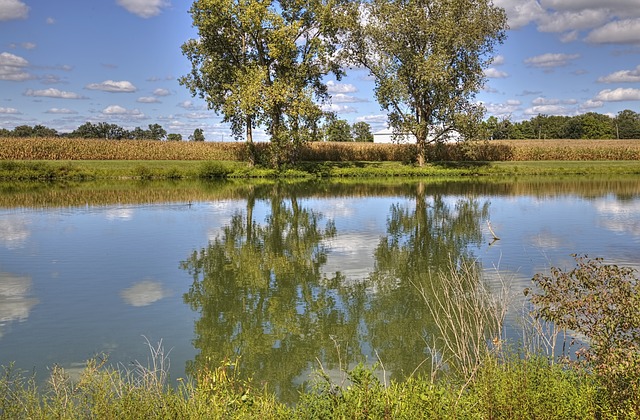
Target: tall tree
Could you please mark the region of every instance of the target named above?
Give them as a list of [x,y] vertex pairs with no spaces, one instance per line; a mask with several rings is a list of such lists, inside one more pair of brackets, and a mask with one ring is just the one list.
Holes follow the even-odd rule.
[[209,108],[223,115],[223,121],[229,122],[234,136],[239,139],[244,135],[248,143],[252,142],[252,130],[258,125],[266,126],[273,145],[273,163],[277,165],[288,158],[287,152],[289,148],[317,135],[317,124],[323,114],[316,100],[324,101],[327,97],[327,90],[321,78],[330,72],[340,78],[342,71],[334,58],[336,49],[331,10],[335,0],[195,0],[190,10],[194,25],[198,30],[198,38],[189,40],[181,47],[193,66],[191,72],[179,80],[193,93],[206,100]]
[[371,127],[368,123],[363,121],[360,121],[353,124],[352,129],[352,134],[355,142],[373,142],[374,137],[371,131]]
[[326,125],[325,131],[326,141],[335,142],[350,142],[354,140],[351,133],[351,128],[349,124],[346,120],[334,118],[330,118]]
[[[494,6],[490,0],[421,0],[413,2],[402,0],[372,0],[362,1],[352,13],[352,17],[343,34],[344,55],[350,63],[367,68],[376,80],[375,94],[382,108],[389,112],[389,122],[396,133],[410,133],[416,136],[418,147],[418,164],[425,164],[427,144],[445,139],[456,127],[459,116],[467,114],[479,123],[480,109],[474,105],[475,95],[485,81],[484,70],[491,62],[495,46],[504,40],[507,24],[505,10]],[[471,119],[464,118],[465,127]]]

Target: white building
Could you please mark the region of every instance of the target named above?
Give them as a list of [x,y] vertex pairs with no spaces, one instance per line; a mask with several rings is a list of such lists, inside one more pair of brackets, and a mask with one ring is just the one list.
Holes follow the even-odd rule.
[[[406,143],[411,143],[415,144],[417,141],[416,136],[410,133],[401,134],[394,139],[392,128],[386,128],[379,131],[373,133],[374,143],[397,143],[401,144]],[[452,131],[448,133],[445,143],[454,143],[459,141],[463,139],[461,134],[455,131]],[[433,133],[428,136],[428,140],[432,140],[434,137]]]

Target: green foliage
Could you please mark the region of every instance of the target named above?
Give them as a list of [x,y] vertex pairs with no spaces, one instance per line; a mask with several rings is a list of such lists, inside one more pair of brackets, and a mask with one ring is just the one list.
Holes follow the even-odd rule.
[[540,114],[528,120],[517,122],[510,121],[508,117],[500,119],[492,116],[482,123],[483,132],[479,138],[494,139],[640,139],[640,114],[628,109],[619,112],[615,117],[594,112],[573,116],[557,116]]
[[474,116],[465,120],[475,120],[479,109],[474,103],[475,94],[481,89],[484,79],[484,69],[490,64],[495,46],[504,40],[507,26],[505,11],[486,0],[430,0],[415,3],[396,0],[376,0],[369,2],[357,2],[351,11],[351,20],[344,25],[343,53],[347,62],[368,69],[375,79],[375,95],[382,108],[389,112],[389,122],[396,133],[412,133],[417,138],[418,162],[421,166],[426,161],[426,144],[441,140],[443,136],[455,129],[461,115]]
[[373,134],[371,132],[371,126],[367,123],[363,121],[360,121],[353,124],[352,129],[352,134],[354,141],[359,142],[373,142],[374,140]]
[[194,141],[204,141],[205,139],[203,131],[201,128],[196,128],[193,133],[193,134],[189,136],[189,140]]
[[332,118],[327,122],[325,129],[325,140],[331,142],[350,142],[354,140],[351,132],[351,128],[347,121],[342,119]]
[[[581,361],[593,371],[606,390],[606,394],[616,409],[624,409],[630,402],[637,404],[640,393],[640,283],[636,275],[636,270],[615,265],[604,264],[602,258],[590,259],[573,255],[577,264],[572,270],[568,271],[553,267],[549,276],[538,274],[532,279],[537,289],[525,291],[531,298],[537,318],[555,323],[559,328],[569,330],[585,336],[587,341],[577,353],[579,362]],[[640,417],[640,405],[634,405],[633,414]]]
[[199,178],[224,178],[233,172],[232,168],[222,162],[212,161],[205,161],[201,166],[198,174]]
[[260,124],[266,127],[272,143],[269,163],[276,167],[296,159],[296,150],[305,142],[317,137],[318,123],[323,114],[316,100],[324,101],[327,97],[327,90],[322,80],[325,75],[333,72],[338,78],[343,72],[332,57],[337,48],[331,23],[333,2],[308,0],[295,2],[279,1],[196,0],[190,10],[194,26],[198,31],[198,38],[189,40],[182,46],[182,50],[192,64],[191,72],[179,80],[192,92],[207,101],[209,108],[223,115],[223,121],[230,123],[233,134],[237,139],[246,136],[247,142],[252,142],[252,129]]

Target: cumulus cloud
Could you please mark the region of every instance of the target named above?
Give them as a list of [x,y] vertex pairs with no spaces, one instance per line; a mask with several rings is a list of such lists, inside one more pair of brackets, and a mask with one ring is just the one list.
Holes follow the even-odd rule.
[[331,99],[333,103],[349,103],[368,102],[368,100],[363,98],[359,98],[354,96],[339,93],[331,95]]
[[29,64],[27,60],[22,57],[6,52],[0,53],[0,80],[15,81],[22,81],[34,78],[28,73],[24,70]]
[[357,110],[351,106],[334,104],[325,104],[321,106],[321,108],[324,112],[333,112],[339,114],[349,113],[353,113],[357,112]]
[[528,66],[540,68],[546,68],[546,69],[565,66],[569,64],[571,61],[576,59],[580,57],[580,54],[548,53],[544,54],[528,58],[524,61]]
[[93,90],[99,90],[107,92],[111,92],[116,93],[125,92],[125,93],[138,91],[137,89],[131,82],[127,81],[119,81],[107,80],[101,83],[96,83],[88,84],[85,88]]
[[519,100],[508,100],[503,103],[493,103],[483,104],[488,113],[495,116],[504,116],[509,115],[514,113],[520,109],[521,103]]
[[618,71],[603,77],[598,78],[597,82],[604,83],[640,83],[640,65],[633,70],[624,70]]
[[555,104],[548,104],[544,105],[538,105],[528,108],[524,112],[524,114],[529,115],[536,115],[540,114],[553,115],[559,115],[563,116],[568,115],[571,113],[569,109],[561,105]]
[[143,18],[148,18],[159,15],[162,11],[162,10],[170,5],[169,1],[165,0],[117,0],[117,4],[121,6],[131,13]]
[[12,321],[23,321],[27,319],[33,307],[39,303],[38,299],[29,297],[32,281],[31,277],[20,276],[13,274],[0,272],[0,338],[2,334],[1,326]]
[[556,105],[560,104],[571,105],[577,104],[578,101],[574,99],[570,99],[564,100],[552,98],[536,97],[532,102],[532,104],[537,106],[544,105]]
[[495,0],[494,4],[505,9],[508,17],[508,21],[510,28],[517,29],[525,26],[532,22],[534,22],[544,15],[545,11],[540,5],[537,0],[523,0],[519,1],[509,0]]
[[506,78],[509,76],[506,72],[493,68],[489,68],[484,71],[484,73],[485,77],[490,78]]
[[143,280],[126,289],[122,290],[120,294],[123,300],[129,305],[137,307],[147,306],[170,295],[169,291],[163,287],[161,283],[151,280]]
[[55,108],[50,108],[50,109],[46,111],[46,113],[53,114],[77,114],[77,112],[70,109],[64,108],[57,108],[53,107]]
[[110,105],[102,110],[102,114],[108,116],[128,116],[136,118],[143,118],[144,114],[140,111],[138,109],[134,109],[130,110],[123,107],[119,105]]
[[137,102],[142,103],[159,103],[161,102],[158,98],[154,97],[141,97],[137,99]]
[[595,100],[590,99],[581,104],[580,107],[581,110],[587,110],[591,109],[600,108],[604,106],[604,102],[603,101]]
[[171,94],[169,90],[161,88],[157,88],[159,89],[155,89],[153,93],[156,96],[167,96]]
[[612,21],[603,26],[593,30],[589,33],[585,39],[587,42],[601,44],[640,44],[640,18],[636,19],[629,19]]
[[29,8],[26,4],[19,0],[0,0],[0,21],[6,21],[16,19],[26,19],[28,16]]
[[0,114],[20,114],[20,112],[16,109],[14,108],[0,107]]
[[494,57],[491,63],[492,64],[495,66],[499,66],[504,64],[505,62],[505,57],[501,55],[498,55]]
[[42,90],[36,90],[28,89],[24,94],[25,96],[38,97],[48,97],[62,99],[87,99],[85,97],[73,92],[63,91],[53,88],[49,88]]
[[604,24],[609,19],[609,11],[606,9],[582,9],[584,10],[570,11],[554,12],[546,14],[539,19],[538,29],[543,32],[563,32],[593,28]]
[[330,94],[339,93],[343,94],[350,93],[354,93],[358,91],[357,87],[351,84],[340,83],[333,81],[329,81],[327,84],[327,89]]
[[609,89],[603,90],[596,95],[595,100],[600,101],[606,102],[629,101],[640,101],[640,89],[632,88],[618,88],[613,90]]

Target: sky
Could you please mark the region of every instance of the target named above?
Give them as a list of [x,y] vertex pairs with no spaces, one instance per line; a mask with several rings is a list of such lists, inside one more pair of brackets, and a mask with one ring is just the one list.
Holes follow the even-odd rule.
[[[191,2],[175,0],[0,0],[0,128],[12,129],[16,126],[41,124],[63,133],[72,131],[86,122],[108,122],[130,129],[158,123],[169,133],[181,134],[185,139],[197,128],[202,128],[208,141],[234,141],[228,127],[201,99],[192,97],[187,89],[178,83],[178,78],[187,74],[192,67],[179,48],[184,42],[197,36],[188,12]],[[486,71],[487,83],[476,98],[487,108],[487,115],[516,121],[527,120],[539,114],[573,116],[592,111],[613,116],[626,108],[640,113],[640,0],[494,0],[494,4],[506,10],[510,27],[505,42],[497,48],[495,61]],[[365,70],[348,70],[348,75],[339,82],[330,76],[326,80],[333,100],[324,107],[351,123],[367,121],[375,132],[386,127],[386,116],[375,100],[373,83]],[[259,130],[254,136],[259,140],[268,138]]]

